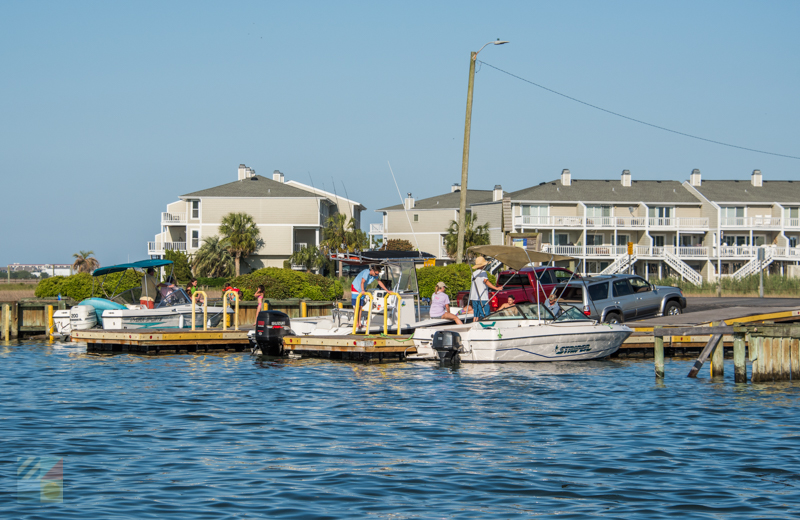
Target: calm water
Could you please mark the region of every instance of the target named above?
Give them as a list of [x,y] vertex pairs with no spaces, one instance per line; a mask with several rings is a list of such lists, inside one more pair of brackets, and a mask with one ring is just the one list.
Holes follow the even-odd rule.
[[[71,346],[24,342],[0,347],[0,441],[2,445],[0,508],[1,518],[247,518],[515,518],[556,515],[565,518],[797,518],[800,514],[800,387],[789,384],[734,385],[730,365],[724,381],[687,379],[690,361],[668,361],[666,385],[654,384],[652,361],[616,361],[529,365],[465,366],[456,370],[429,363],[366,365],[310,360],[256,360],[247,355],[147,357],[126,356],[96,357]],[[17,502],[17,458],[21,456],[64,456],[64,501],[61,505]]]

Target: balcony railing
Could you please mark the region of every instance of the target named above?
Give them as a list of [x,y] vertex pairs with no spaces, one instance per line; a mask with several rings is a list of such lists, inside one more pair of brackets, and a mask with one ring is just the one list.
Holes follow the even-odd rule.
[[[782,219],[779,217],[725,217],[720,220],[721,227],[734,228],[780,228]],[[796,225],[800,219],[786,219],[787,221],[794,220]]]
[[[683,259],[706,259],[715,258],[718,254],[723,258],[751,259],[756,257],[759,246],[722,246],[718,247],[696,246],[654,246],[634,245],[634,254],[641,258],[663,258],[667,253]],[[575,246],[543,244],[542,252],[566,256],[593,258],[597,257],[614,258],[627,254],[627,246],[600,245],[586,246]],[[795,259],[800,260],[800,247],[785,247],[765,246],[772,250],[772,257],[778,259]]]
[[800,228],[800,218],[788,218],[783,220],[785,220],[785,227],[788,228]]
[[370,225],[370,229],[369,234],[374,235],[378,235],[383,234],[384,231],[382,223],[371,223]]
[[161,219],[162,225],[167,225],[184,224],[187,222],[185,213],[174,213],[162,212]]
[[294,252],[298,252],[309,245],[306,243],[294,243]]
[[164,242],[157,241],[153,242],[148,242],[148,255],[158,255],[163,254],[167,251],[186,251],[186,242]]
[[629,217],[615,216],[593,217],[569,216],[530,216],[524,215],[515,217],[515,227],[556,227],[583,228],[585,223],[586,228],[599,229],[635,229],[656,228],[663,229],[667,228],[674,229],[708,229],[708,218],[694,217]]

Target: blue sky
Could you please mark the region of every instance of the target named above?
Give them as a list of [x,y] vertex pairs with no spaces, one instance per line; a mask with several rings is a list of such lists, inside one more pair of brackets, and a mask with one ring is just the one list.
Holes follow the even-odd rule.
[[[499,37],[512,43],[484,49],[478,59],[568,95],[661,126],[741,146],[800,156],[798,88],[800,2],[20,2],[0,2],[0,221],[0,264],[67,262],[77,250],[93,249],[103,265],[146,257],[146,244],[159,230],[160,212],[180,195],[236,180],[236,167],[243,162],[265,176],[278,168],[290,179],[344,191],[368,207],[363,225],[380,220],[373,210],[400,202],[386,162],[391,162],[402,192],[422,198],[443,193],[460,178],[469,53]],[[627,168],[635,179],[687,179],[692,168],[700,168],[705,179],[748,178],[753,169],[761,168],[765,179],[798,179],[800,161],[703,143],[626,121],[559,97],[484,66],[476,73],[470,161],[470,188],[488,189],[499,183],[509,192],[555,178],[567,167],[575,178],[617,178]]]

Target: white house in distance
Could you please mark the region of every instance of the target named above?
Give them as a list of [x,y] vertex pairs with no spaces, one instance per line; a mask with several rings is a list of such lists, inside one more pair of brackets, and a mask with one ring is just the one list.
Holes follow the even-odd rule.
[[219,226],[224,215],[235,212],[243,212],[252,216],[260,229],[263,247],[242,261],[242,271],[247,272],[264,267],[281,267],[293,252],[307,245],[318,246],[322,238],[322,230],[328,217],[338,213],[354,218],[360,228],[361,212],[367,208],[357,202],[295,181],[286,181],[283,173],[275,170],[271,178],[260,176],[252,168],[239,164],[236,181],[182,195],[179,200],[169,204],[161,215],[161,230],[148,245],[148,253],[151,258],[162,258],[169,249],[193,254],[201,247],[204,238],[219,234]]

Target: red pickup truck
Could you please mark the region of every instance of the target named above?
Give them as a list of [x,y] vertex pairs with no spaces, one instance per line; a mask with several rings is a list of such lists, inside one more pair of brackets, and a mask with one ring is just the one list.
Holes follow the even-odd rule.
[[[534,276],[539,278],[540,288],[539,301],[544,302],[556,284],[567,282],[571,276],[573,280],[581,278],[579,274],[573,274],[570,270],[559,267],[546,266],[533,268],[528,266],[519,271],[504,271],[499,274],[497,286],[504,288],[495,294],[490,288],[490,308],[492,312],[507,301],[509,295],[513,295],[516,303],[529,302],[537,302],[535,289],[536,283]],[[469,291],[460,291],[455,298],[459,307],[464,307],[468,304]]]

